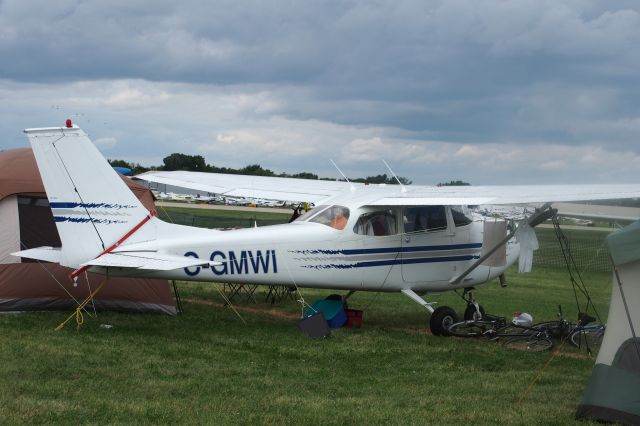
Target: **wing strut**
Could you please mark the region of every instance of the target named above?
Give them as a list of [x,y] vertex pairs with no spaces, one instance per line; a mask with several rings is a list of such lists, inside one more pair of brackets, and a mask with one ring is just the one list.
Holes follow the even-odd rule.
[[[448,283],[452,285],[458,284],[467,276],[484,262],[488,258],[501,247],[509,241],[514,236],[517,231],[517,228],[512,231],[502,240],[482,256],[467,269],[459,275],[453,278]],[[557,213],[557,209],[551,208],[547,205],[545,205],[546,209],[543,209],[533,214],[527,219],[527,223],[533,228],[543,222],[552,217]]]

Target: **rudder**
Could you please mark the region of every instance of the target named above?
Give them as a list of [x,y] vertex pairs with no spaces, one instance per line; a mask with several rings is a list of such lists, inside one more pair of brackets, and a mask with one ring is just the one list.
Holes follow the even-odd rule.
[[139,224],[149,215],[148,211],[130,190],[80,128],[74,126],[66,128],[45,128],[24,130],[31,144],[39,169],[62,244],[60,264],[75,268],[82,263],[94,258]]

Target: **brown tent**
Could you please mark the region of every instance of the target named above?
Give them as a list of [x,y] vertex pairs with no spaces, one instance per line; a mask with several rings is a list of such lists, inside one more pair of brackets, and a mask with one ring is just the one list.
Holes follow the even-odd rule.
[[[73,308],[103,281],[104,276],[89,273],[80,277],[75,288],[67,276],[72,270],[55,264],[12,257],[10,253],[30,248],[45,246],[60,247],[60,241],[32,150],[27,148],[0,152],[0,311],[59,309]],[[149,311],[176,314],[176,307],[172,291],[167,281],[154,279],[112,278],[95,297],[95,308],[100,309],[134,311],[138,312]],[[148,189],[123,177],[127,185],[148,209],[154,209],[153,197]]]

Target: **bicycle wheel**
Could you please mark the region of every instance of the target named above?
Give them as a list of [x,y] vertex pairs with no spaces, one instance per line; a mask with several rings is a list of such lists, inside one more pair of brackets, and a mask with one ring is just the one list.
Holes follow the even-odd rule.
[[512,324],[507,324],[496,331],[495,337],[501,339],[507,339],[515,337],[522,337],[529,334],[531,331],[523,327]]
[[533,325],[532,328],[538,330],[545,331],[551,338],[561,339],[569,336],[575,325],[569,322],[561,320],[553,320],[555,321],[550,321],[538,323]]
[[495,323],[491,321],[475,320],[469,320],[456,323],[449,328],[449,332],[454,336],[461,337],[477,337],[486,336],[495,333]]
[[553,342],[545,336],[533,334],[532,335],[518,336],[505,338],[502,342],[504,347],[513,349],[524,350],[532,352],[539,352],[549,350],[553,347]]
[[598,349],[601,345],[604,335],[605,330],[604,326],[588,326],[588,327],[576,329],[570,336],[570,340],[571,344],[577,347],[581,347],[585,346],[589,349]]

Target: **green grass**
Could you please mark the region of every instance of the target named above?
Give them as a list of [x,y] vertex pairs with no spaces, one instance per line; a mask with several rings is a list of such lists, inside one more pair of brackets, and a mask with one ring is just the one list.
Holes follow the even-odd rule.
[[[177,317],[147,314],[100,313],[97,319],[85,317],[85,323],[78,332],[72,323],[59,333],[52,329],[69,314],[60,312],[0,315],[0,415],[3,423],[101,423],[296,424],[498,424],[571,424],[594,361],[585,354],[564,346],[521,405],[516,401],[549,359],[552,353],[529,353],[505,349],[492,342],[431,336],[426,330],[427,316],[423,308],[399,294],[356,293],[350,300],[351,307],[364,310],[364,326],[360,329],[340,329],[327,339],[313,340],[303,337],[295,327],[299,306],[291,300],[273,306],[264,302],[266,288],[258,293],[258,304],[237,305],[247,324],[241,322],[231,309],[222,307],[222,299],[213,284],[179,283],[186,313]],[[566,271],[541,267],[530,274],[508,273],[509,286],[503,289],[495,282],[479,288],[477,296],[489,312],[507,315],[518,309],[532,313],[537,320],[552,319],[560,302],[568,317],[575,318],[576,310]],[[606,273],[586,273],[585,279],[605,316],[611,276]],[[462,310],[462,301],[452,292],[432,299]],[[301,290],[308,302],[328,293],[316,290]],[[102,329],[99,324],[112,324],[113,329]]]
[[[580,271],[592,271],[611,272],[611,266],[606,238],[613,229],[605,231],[597,230],[591,230],[588,228],[584,230],[566,229],[562,231],[569,241],[570,249]],[[544,228],[536,228],[536,232],[541,250],[536,251],[534,255],[534,264],[545,266],[564,267],[564,258],[554,229]]]

